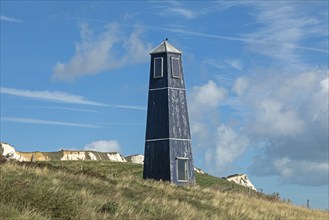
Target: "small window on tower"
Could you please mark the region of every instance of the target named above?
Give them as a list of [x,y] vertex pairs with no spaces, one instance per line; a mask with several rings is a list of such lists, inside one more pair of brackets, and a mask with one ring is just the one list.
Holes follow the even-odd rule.
[[181,182],[189,181],[188,180],[188,158],[177,158],[177,180]]
[[154,58],[154,78],[159,78],[163,77],[163,58],[161,57],[156,57],[158,58]]
[[172,64],[172,74],[173,78],[180,78],[181,73],[180,72],[180,59],[178,58],[173,57],[171,58]]

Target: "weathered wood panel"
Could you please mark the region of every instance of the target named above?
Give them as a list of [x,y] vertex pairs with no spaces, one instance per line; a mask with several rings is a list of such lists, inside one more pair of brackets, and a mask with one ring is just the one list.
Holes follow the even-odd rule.
[[187,109],[186,97],[185,90],[170,89],[168,90],[168,94],[169,124],[169,133],[170,137],[174,138],[185,139],[189,139],[191,138],[190,133],[189,121]]
[[156,90],[154,91],[149,91],[148,102],[147,119],[146,140],[153,139],[157,139],[162,138],[169,137],[169,129],[168,96],[168,91],[166,90]]
[[164,140],[162,141],[154,141],[150,142],[146,141],[145,146],[144,168],[143,173],[143,178],[146,179],[151,179],[169,181],[171,180],[170,175],[170,167],[169,146],[169,142],[168,140]]

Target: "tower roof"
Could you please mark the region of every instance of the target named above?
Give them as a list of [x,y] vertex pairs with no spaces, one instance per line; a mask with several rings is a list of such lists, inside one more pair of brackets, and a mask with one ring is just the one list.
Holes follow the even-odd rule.
[[165,53],[173,53],[182,54],[182,52],[180,51],[170,44],[169,44],[167,40],[164,41],[154,49],[150,52],[150,54]]

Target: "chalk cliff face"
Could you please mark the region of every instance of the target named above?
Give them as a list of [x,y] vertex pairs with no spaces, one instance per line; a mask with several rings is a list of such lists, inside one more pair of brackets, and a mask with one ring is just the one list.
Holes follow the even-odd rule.
[[41,161],[60,160],[64,161],[65,160],[107,160],[119,162],[126,162],[126,160],[123,156],[116,152],[105,152],[85,151],[63,150],[56,152],[22,152],[16,151],[14,147],[6,143],[2,142],[0,144],[0,153],[8,159],[10,160],[27,161]]
[[194,171],[201,174],[205,174],[204,171],[199,168],[195,167],[194,166]]
[[240,185],[244,186],[253,190],[257,191],[257,190],[250,180],[249,179],[246,174],[234,174],[236,175],[231,175],[225,178],[226,180],[235,182],[236,183]]
[[133,155],[126,157],[126,160],[129,162],[140,164],[144,164],[144,155],[138,154],[137,155]]
[[10,158],[17,159],[18,155],[16,153],[15,148],[10,145],[6,143],[1,142],[0,145],[1,146],[0,149],[0,153],[4,156],[8,158]]

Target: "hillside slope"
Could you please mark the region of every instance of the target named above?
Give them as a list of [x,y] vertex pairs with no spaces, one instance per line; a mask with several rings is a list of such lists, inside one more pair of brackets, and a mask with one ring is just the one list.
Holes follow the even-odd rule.
[[230,219],[327,219],[329,216],[328,212],[313,210],[295,206],[285,202],[277,201],[270,196],[266,196],[225,180],[206,175],[196,174],[196,178],[198,185],[189,187],[178,187],[165,182],[158,182],[141,179],[142,165],[130,163],[122,163],[106,161],[56,161],[32,163],[28,162],[16,162],[12,161],[0,164],[0,219],[51,219],[55,218],[68,219],[152,219],[156,218],[169,219]]

